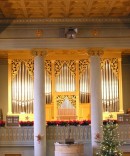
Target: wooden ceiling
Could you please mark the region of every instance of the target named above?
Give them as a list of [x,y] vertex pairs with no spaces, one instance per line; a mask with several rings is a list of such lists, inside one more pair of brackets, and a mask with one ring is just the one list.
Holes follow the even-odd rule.
[[130,0],[0,0],[0,19],[11,18],[15,19],[20,18],[69,18],[74,18],[103,17],[129,17],[130,15]]

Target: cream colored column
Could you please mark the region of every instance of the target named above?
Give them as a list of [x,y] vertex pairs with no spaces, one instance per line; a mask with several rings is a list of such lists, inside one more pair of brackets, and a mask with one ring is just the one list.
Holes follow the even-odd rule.
[[118,59],[119,64],[118,62],[119,70],[119,111],[120,113],[124,113],[123,106],[123,99],[122,86],[122,65],[121,58]]
[[80,103],[79,98],[79,61],[76,61],[76,112],[77,120],[79,120],[79,101]]
[[100,59],[100,55],[103,54],[103,51],[99,49],[90,49],[89,48],[88,53],[90,56],[90,81],[91,97],[91,135],[92,151],[92,155],[95,155],[96,150],[98,147],[98,145],[95,138],[96,136],[96,134],[100,133],[101,136],[102,134],[102,127],[101,129],[102,121],[102,102],[101,85],[101,76]]
[[45,111],[45,80],[44,75],[45,77],[44,70],[44,61],[45,53],[44,49],[34,49],[33,52],[34,56],[35,54],[34,61],[34,156],[46,156],[46,128]]
[[12,114],[12,108],[11,95],[11,72],[12,74],[11,69],[11,61],[12,60],[8,59],[8,115]]

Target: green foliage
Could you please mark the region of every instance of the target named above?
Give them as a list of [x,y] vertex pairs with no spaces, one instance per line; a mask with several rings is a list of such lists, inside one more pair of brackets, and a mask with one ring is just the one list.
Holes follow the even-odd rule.
[[120,147],[122,144],[119,140],[119,135],[117,130],[118,126],[117,122],[115,125],[114,121],[110,120],[108,120],[108,122],[104,125],[102,126],[103,130],[103,134],[102,141],[100,137],[96,138],[98,143],[100,143],[100,145],[99,149],[96,154],[98,156],[122,156],[122,151],[121,153]]

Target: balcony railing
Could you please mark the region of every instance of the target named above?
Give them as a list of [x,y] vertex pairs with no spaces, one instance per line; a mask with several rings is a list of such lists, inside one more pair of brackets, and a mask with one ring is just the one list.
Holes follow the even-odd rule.
[[3,145],[8,146],[6,145],[11,146],[28,146],[32,145],[33,147],[34,132],[33,127],[1,127],[0,130],[0,146],[5,146]]
[[[69,137],[72,138],[77,142],[83,142],[90,143],[91,141],[91,126],[65,126],[48,126],[46,130],[47,143],[49,141],[56,142],[63,141],[67,138]],[[34,131],[33,127],[1,127],[0,130],[0,146],[32,146],[35,144],[33,143],[34,137]],[[122,125],[119,125],[118,132],[119,130],[120,139],[123,141],[125,141],[125,144],[130,144],[130,124],[126,124]]]

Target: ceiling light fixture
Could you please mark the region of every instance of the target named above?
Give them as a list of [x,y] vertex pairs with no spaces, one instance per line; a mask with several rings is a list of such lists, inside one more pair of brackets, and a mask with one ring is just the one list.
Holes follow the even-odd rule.
[[66,28],[65,30],[65,34],[66,38],[71,39],[77,38],[76,37],[76,33],[77,35],[78,29],[76,28]]

